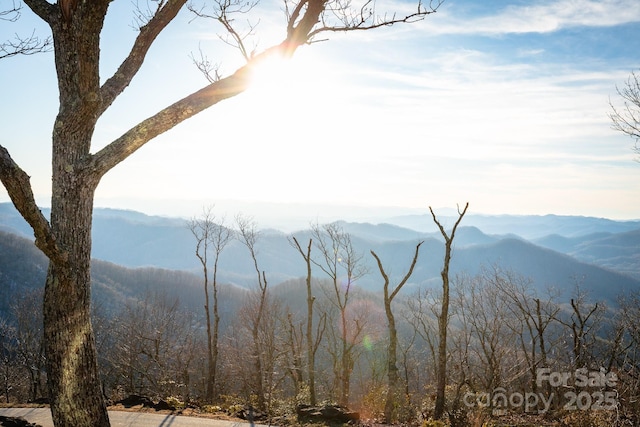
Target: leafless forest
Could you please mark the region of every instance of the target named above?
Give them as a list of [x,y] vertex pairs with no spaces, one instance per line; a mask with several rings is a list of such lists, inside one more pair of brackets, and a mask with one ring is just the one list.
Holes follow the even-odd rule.
[[[355,251],[348,234],[335,224],[315,226],[311,239],[289,239],[301,256],[295,261],[308,265],[308,276],[275,285],[269,282],[269,272],[261,270],[255,244],[261,236],[249,218],[237,217],[235,226],[227,228],[206,215],[191,222],[195,252],[203,268],[195,304],[184,303],[195,290],[185,287],[183,296],[155,287],[159,277],[180,289],[182,276],[166,271],[135,278],[143,292],[110,306],[106,297],[94,298],[93,317],[105,397],[112,403],[134,394],[168,402],[177,409],[190,405],[209,412],[237,410],[249,406],[278,424],[293,422],[298,404],[338,404],[359,412],[362,420],[435,425],[438,374],[445,372],[443,421],[451,425],[480,425],[518,420],[551,425],[637,425],[640,354],[640,293],[611,296],[615,304],[594,300],[574,282],[570,300],[560,300],[555,290],[537,290],[528,278],[493,264],[474,276],[459,274],[450,278],[446,331],[446,368],[439,363],[438,354],[442,336],[443,286],[401,289],[400,277],[411,281],[411,257],[431,254],[406,253],[406,269],[386,276],[383,257]],[[0,324],[2,361],[0,379],[3,400],[12,403],[42,400],[47,394],[42,341],[41,290],[21,294]],[[224,246],[232,239],[240,239],[255,268],[256,285],[250,290],[217,282],[216,261],[224,255]],[[365,291],[356,285],[363,275],[379,276],[381,292]],[[379,260],[379,272],[365,269],[363,259],[374,256]],[[127,272],[111,264],[111,278]],[[110,292],[116,293],[118,284],[115,279]],[[388,284],[391,293],[381,291]]]

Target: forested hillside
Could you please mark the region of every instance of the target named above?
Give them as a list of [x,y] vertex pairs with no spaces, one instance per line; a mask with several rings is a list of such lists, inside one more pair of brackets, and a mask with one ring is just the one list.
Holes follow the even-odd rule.
[[[423,241],[413,275],[391,305],[398,333],[397,366],[402,387],[392,415],[397,422],[432,413],[435,382],[444,244],[437,235],[390,225],[339,223],[318,226],[288,235],[271,229],[255,234],[255,247],[234,233],[221,254],[216,284],[219,322],[213,388],[209,390],[209,338],[205,305],[212,304],[213,276],[209,275],[208,297],[205,301],[203,269],[196,256],[196,240],[182,220],[150,218],[134,213],[103,212],[95,228],[96,253],[143,266],[133,268],[95,258],[92,264],[93,314],[105,391],[112,401],[134,394],[183,402],[224,406],[252,404],[274,417],[290,413],[297,402],[310,402],[310,378],[313,371],[315,400],[340,403],[360,411],[364,418],[384,419],[390,329],[382,290],[384,281],[370,251],[377,253],[393,287],[407,271],[417,243]],[[492,405],[493,414],[542,414],[560,420],[581,415],[581,425],[593,425],[592,414],[631,417],[638,413],[640,353],[640,282],[631,275],[575,259],[568,253],[632,265],[637,231],[591,234],[581,237],[551,237],[532,243],[516,236],[488,235],[475,227],[460,227],[455,238],[451,272],[452,288],[448,347],[447,402],[450,420],[492,416],[483,408],[482,399],[523,392],[537,393],[540,398],[528,411],[516,405]],[[25,402],[46,396],[42,355],[40,307],[47,261],[28,238],[14,234],[19,226],[8,221],[0,235],[0,330],[4,400]],[[606,385],[583,389],[573,384],[537,384],[539,367],[555,372],[617,373],[614,388]],[[600,412],[566,410],[567,390],[595,399],[615,389],[615,406]],[[175,257],[190,266],[181,270],[159,266]],[[304,254],[311,255],[309,278]],[[294,247],[293,237],[300,243],[300,251]],[[542,398],[551,400],[546,410]],[[309,363],[310,347],[315,359]]]

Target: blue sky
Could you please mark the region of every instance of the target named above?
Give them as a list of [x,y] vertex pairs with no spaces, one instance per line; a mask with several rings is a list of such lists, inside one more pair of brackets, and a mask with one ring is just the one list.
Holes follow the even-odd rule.
[[[338,218],[367,220],[389,214],[425,212],[428,206],[447,207],[470,202],[470,212],[492,214],[565,214],[627,219],[640,218],[640,163],[634,161],[633,140],[610,130],[608,99],[616,102],[615,86],[623,84],[632,70],[639,70],[640,4],[637,0],[467,1],[446,0],[438,11],[421,22],[369,32],[329,35],[330,40],[303,47],[288,65],[266,69],[249,92],[211,108],[148,144],[104,177],[96,196],[96,205],[140,210],[150,214],[193,216],[210,203],[231,214],[240,209],[266,224],[277,218],[297,217],[305,221]],[[159,39],[138,77],[100,121],[93,147],[97,150],[146,117],[206,83],[189,58],[199,47],[228,74],[241,64],[241,56],[218,39],[222,30],[211,22],[194,21],[184,12]],[[0,60],[0,83],[3,95],[0,105],[0,142],[31,177],[39,202],[46,207],[50,196],[50,137],[57,101],[52,54]],[[128,1],[116,1],[103,36],[103,79],[113,72],[134,38]],[[280,40],[284,31],[282,6],[274,0],[267,0],[255,13],[261,16],[253,41],[259,51]],[[18,24],[0,23],[0,35],[4,39],[35,30],[47,34],[26,9]],[[377,3],[378,10],[406,10],[410,2],[393,0]],[[9,199],[0,187],[0,202]]]

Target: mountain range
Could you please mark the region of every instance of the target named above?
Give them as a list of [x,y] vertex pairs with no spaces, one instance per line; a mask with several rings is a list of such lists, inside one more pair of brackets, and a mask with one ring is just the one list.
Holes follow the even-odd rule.
[[[455,238],[451,271],[453,275],[475,275],[484,267],[497,266],[527,278],[539,289],[551,287],[557,290],[562,298],[568,298],[577,286],[595,298],[613,301],[620,294],[640,290],[640,221],[616,221],[598,218],[561,216],[495,216],[469,215],[464,217]],[[96,209],[94,214],[92,255],[95,260],[93,269],[94,291],[123,299],[137,294],[135,282],[162,283],[175,281],[199,290],[201,267],[195,255],[195,240],[188,228],[185,219],[149,216],[139,212],[110,209]],[[350,234],[355,248],[362,254],[369,273],[356,283],[363,289],[375,292],[382,288],[382,280],[370,251],[379,255],[392,281],[405,273],[417,242],[424,241],[418,263],[408,287],[439,286],[445,244],[429,215],[393,217],[380,224],[340,222],[342,229]],[[0,203],[0,284],[5,295],[30,282],[40,287],[46,270],[45,257],[33,246],[31,229],[9,203]],[[259,267],[264,270],[271,286],[303,277],[306,271],[304,260],[288,241],[292,234],[306,245],[311,235],[309,230],[287,233],[271,229],[262,230],[257,246]],[[237,241],[232,241],[221,255],[219,281],[240,288],[254,287],[255,271],[246,248]],[[457,216],[440,213],[437,218],[446,226],[454,223]],[[0,307],[9,302],[0,300]]]

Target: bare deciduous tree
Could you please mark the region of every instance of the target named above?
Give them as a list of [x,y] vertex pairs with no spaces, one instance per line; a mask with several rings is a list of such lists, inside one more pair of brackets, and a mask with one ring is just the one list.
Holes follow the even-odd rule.
[[432,208],[429,208],[434,222],[436,223],[445,241],[445,251],[443,264],[443,268],[441,272],[442,284],[442,293],[441,310],[437,317],[438,321],[438,347],[436,397],[434,416],[435,420],[443,417],[445,407],[446,367],[447,363],[447,337],[449,317],[450,292],[449,275],[449,270],[452,253],[452,246],[457,228],[465,214],[468,208],[469,204],[467,203],[462,211],[458,210],[458,217],[449,235],[438,220]]
[[16,328],[8,322],[5,318],[0,318],[0,381],[1,391],[6,403],[10,402],[14,393],[18,392],[20,379],[24,379],[24,374],[18,371],[17,366],[19,363],[16,349],[17,345]]
[[172,298],[161,292],[153,292],[147,291],[141,299],[129,302],[114,321],[115,330],[113,332],[117,338],[115,348],[110,349],[110,361],[115,367],[126,393],[153,396],[167,396],[176,395],[178,390],[185,389],[189,383],[189,368],[194,359],[195,340],[193,335],[195,331],[190,316],[179,308],[178,298]]
[[263,324],[268,303],[268,293],[267,295],[268,284],[265,272],[259,269],[256,244],[259,237],[259,233],[257,229],[257,225],[254,220],[242,215],[236,215],[237,234],[238,238],[243,245],[248,249],[255,272],[257,276],[257,290],[253,296],[252,309],[248,315],[251,326],[251,334],[253,341],[251,353],[254,369],[253,373],[254,385],[254,392],[258,399],[257,404],[260,410],[266,410],[265,375],[263,360],[264,354],[260,337]]
[[[205,306],[204,305],[207,333],[207,345],[208,351],[207,366],[206,399],[211,402],[216,394],[216,376],[218,361],[220,320],[218,294],[218,283],[217,279],[219,259],[223,251],[234,235],[229,228],[225,227],[223,218],[217,220],[212,211],[212,206],[204,209],[201,217],[192,219],[188,224],[189,229],[196,239],[196,256],[202,265],[204,280]],[[213,305],[213,324],[211,320],[211,312],[209,292],[209,261],[208,257],[211,250],[213,257],[213,269],[211,279],[211,285]]]
[[23,369],[27,373],[30,385],[29,390],[29,400],[34,401],[41,397],[46,396],[44,389],[44,371],[45,363],[43,342],[42,319],[42,315],[40,307],[42,298],[42,289],[37,289],[19,296],[11,306],[11,310],[16,323],[16,339],[17,337],[16,349],[20,358]]
[[294,385],[295,396],[299,396],[301,390],[304,384],[303,365],[303,354],[304,350],[303,339],[304,335],[301,322],[294,322],[294,314],[289,310],[284,321],[286,334],[284,356],[286,360],[285,364],[285,368]]
[[316,405],[315,364],[316,355],[319,348],[323,333],[326,326],[326,315],[321,315],[315,333],[313,325],[315,296],[312,291],[312,261],[311,253],[313,242],[311,237],[305,250],[294,235],[291,239],[292,244],[298,251],[304,259],[306,266],[306,277],[307,305],[306,331],[305,335],[306,341],[307,363],[307,371],[309,394],[309,402],[312,406]]
[[570,310],[558,314],[557,318],[559,322],[567,328],[567,336],[571,339],[566,342],[566,349],[569,356],[568,362],[571,368],[575,369],[589,367],[595,358],[595,346],[597,339],[598,331],[602,326],[602,318],[606,312],[606,308],[603,302],[590,302],[587,293],[579,288],[577,283],[574,294],[570,301]]
[[516,353],[516,347],[512,345],[517,334],[507,323],[511,321],[509,308],[507,302],[499,288],[495,286],[495,277],[490,270],[483,270],[481,273],[461,283],[457,290],[458,293],[460,316],[464,317],[464,325],[470,335],[470,345],[466,363],[469,368],[469,380],[478,390],[492,390],[505,384],[520,371],[520,367],[509,358]]
[[397,362],[397,351],[398,341],[395,317],[392,310],[392,304],[393,300],[412,275],[415,266],[417,262],[420,248],[423,242],[419,242],[416,246],[414,255],[409,269],[405,275],[393,289],[389,290],[389,278],[378,255],[371,249],[371,254],[375,259],[384,282],[383,286],[384,304],[388,325],[389,341],[388,345],[387,358],[388,390],[385,405],[385,416],[387,423],[391,423],[394,419],[394,409],[397,404],[397,400],[399,377]]
[[342,406],[349,406],[350,376],[353,369],[353,347],[354,337],[349,341],[349,330],[353,328],[356,332],[355,336],[359,335],[363,326],[356,321],[354,326],[350,325],[347,313],[347,308],[353,285],[360,278],[367,273],[362,254],[356,251],[349,234],[343,231],[337,223],[322,225],[316,225],[312,227],[313,239],[318,250],[320,259],[312,261],[331,279],[332,289],[329,300],[337,309],[339,313],[339,328],[341,336],[341,346],[339,354],[339,365],[338,374],[340,387],[339,402]]
[[618,344],[619,348],[614,350],[615,359],[618,375],[622,380],[619,388],[620,400],[631,413],[637,413],[640,409],[640,291],[636,290],[635,292],[625,295],[620,298],[620,311],[617,318],[624,332],[622,340]]
[[551,332],[552,327],[561,308],[553,302],[557,295],[553,290],[549,290],[544,300],[540,298],[531,281],[510,271],[505,271],[495,266],[492,270],[493,283],[500,291],[507,302],[512,315],[507,325],[512,328],[518,339],[520,348],[528,367],[532,392],[537,392],[536,370],[548,366],[548,356],[553,347]]

